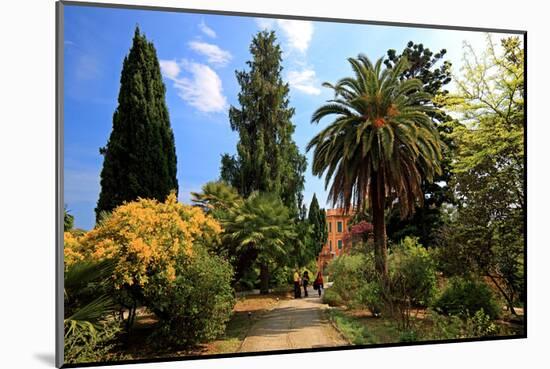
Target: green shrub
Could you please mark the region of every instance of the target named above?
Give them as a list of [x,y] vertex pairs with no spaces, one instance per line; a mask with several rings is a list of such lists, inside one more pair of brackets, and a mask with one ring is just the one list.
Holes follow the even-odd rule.
[[484,311],[482,308],[472,316],[461,317],[457,315],[451,316],[442,315],[430,310],[428,319],[431,323],[430,328],[423,333],[422,339],[433,340],[472,338],[484,337],[498,335],[499,331],[498,327]]
[[419,339],[418,333],[416,330],[412,329],[408,329],[401,332],[399,338],[399,342],[417,342]]
[[370,301],[374,298],[374,294],[368,289],[370,283],[377,281],[374,265],[374,259],[372,254],[360,255],[362,254],[348,255],[344,254],[336,258],[329,264],[328,271],[334,282],[332,288],[341,298],[344,304],[350,307],[356,307],[369,306]]
[[156,296],[149,300],[147,306],[151,308],[160,319],[159,326],[152,337],[154,343],[181,345],[188,347],[203,341],[214,339],[224,332],[226,323],[230,317],[235,301],[231,283],[233,272],[229,263],[222,259],[206,252],[203,248],[194,246],[195,251],[192,257],[183,260],[178,264],[175,281],[165,286],[159,285]]
[[500,310],[493,293],[489,286],[483,282],[475,280],[471,278],[453,277],[449,282],[449,284],[434,304],[434,308],[439,312],[448,315],[459,315],[464,316],[473,315],[478,311],[482,309],[492,319],[499,317]]
[[435,265],[427,250],[418,243],[416,238],[407,237],[393,250],[388,259],[388,279],[384,284],[381,280],[378,284],[378,288],[383,308],[385,314],[390,315],[398,319],[402,329],[409,329],[411,322],[411,310],[413,307],[426,306],[431,302],[436,292],[436,284]]
[[469,336],[474,337],[478,337],[493,336],[498,334],[498,329],[497,325],[493,322],[490,316],[485,313],[483,307],[472,316],[473,317],[468,317],[466,321],[466,332]]
[[292,280],[293,272],[289,267],[284,266],[279,268],[278,268],[273,271],[270,276],[270,282],[269,284],[272,288],[277,289],[281,287],[288,287]]
[[458,316],[447,316],[439,314],[434,311],[429,311],[429,316],[428,318],[431,323],[430,327],[423,333],[423,338],[429,340],[439,340],[456,339],[461,338],[462,334],[462,330],[463,322]]
[[[92,329],[90,327],[78,326],[73,329],[70,334],[65,334],[64,343],[64,363],[71,363],[102,362],[113,358],[110,353],[115,346],[116,338],[121,330],[119,324],[114,321],[107,323],[105,322]],[[123,359],[121,356],[116,359]]]
[[340,306],[344,305],[344,302],[339,294],[332,288],[329,288],[324,291],[323,297],[323,301],[324,303],[329,305],[330,306]]
[[382,284],[377,280],[369,282],[365,282],[359,290],[355,300],[356,300],[358,304],[367,307],[374,315],[378,315],[382,311],[384,306],[384,302],[382,298]]

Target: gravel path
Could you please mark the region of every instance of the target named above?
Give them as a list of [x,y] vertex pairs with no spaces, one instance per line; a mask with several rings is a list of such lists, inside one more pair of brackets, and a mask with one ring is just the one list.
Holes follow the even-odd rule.
[[285,300],[279,302],[271,311],[267,313],[256,323],[252,326],[241,346],[239,352],[251,352],[305,348],[328,347],[347,345],[347,343],[325,318],[322,310],[328,307],[317,296],[317,291],[310,290],[308,298]]

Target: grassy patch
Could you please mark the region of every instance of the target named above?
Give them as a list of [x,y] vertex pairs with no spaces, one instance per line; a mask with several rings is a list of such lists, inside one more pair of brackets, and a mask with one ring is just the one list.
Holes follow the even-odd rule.
[[248,314],[244,312],[235,312],[227,324],[225,334],[220,338],[208,344],[206,348],[206,354],[227,353],[233,353],[238,350],[243,340],[245,339],[249,329],[253,322],[253,319],[248,317]]
[[332,309],[328,312],[330,320],[334,323],[349,342],[356,345],[361,345],[396,342],[400,342],[400,333],[393,322],[388,319],[376,318],[369,314],[359,314],[353,312],[336,309]]

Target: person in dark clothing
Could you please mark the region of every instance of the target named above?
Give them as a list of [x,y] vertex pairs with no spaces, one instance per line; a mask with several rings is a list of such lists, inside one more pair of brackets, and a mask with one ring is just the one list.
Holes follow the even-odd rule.
[[309,283],[310,278],[309,277],[308,270],[304,271],[302,279],[302,283],[304,290],[304,296],[307,297],[308,297],[308,294],[307,287]]
[[293,279],[294,285],[294,297],[297,298],[301,298],[300,281],[300,276],[299,271],[297,268],[294,273]]
[[322,293],[322,289],[324,288],[324,283],[322,273],[323,272],[319,271],[314,282],[314,290],[315,288],[318,292],[319,296],[320,297]]

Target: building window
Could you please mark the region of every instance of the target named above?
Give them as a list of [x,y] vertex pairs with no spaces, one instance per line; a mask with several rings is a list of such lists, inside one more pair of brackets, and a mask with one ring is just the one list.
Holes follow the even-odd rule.
[[340,233],[343,231],[343,225],[342,221],[338,221],[337,224],[337,232]]
[[332,242],[333,241],[329,240],[329,250],[332,251]]
[[328,232],[331,233],[332,231],[332,229],[331,224],[332,224],[329,220],[328,225]]
[[341,250],[342,249],[342,245],[343,245],[341,238],[339,241],[338,239],[338,249]]

